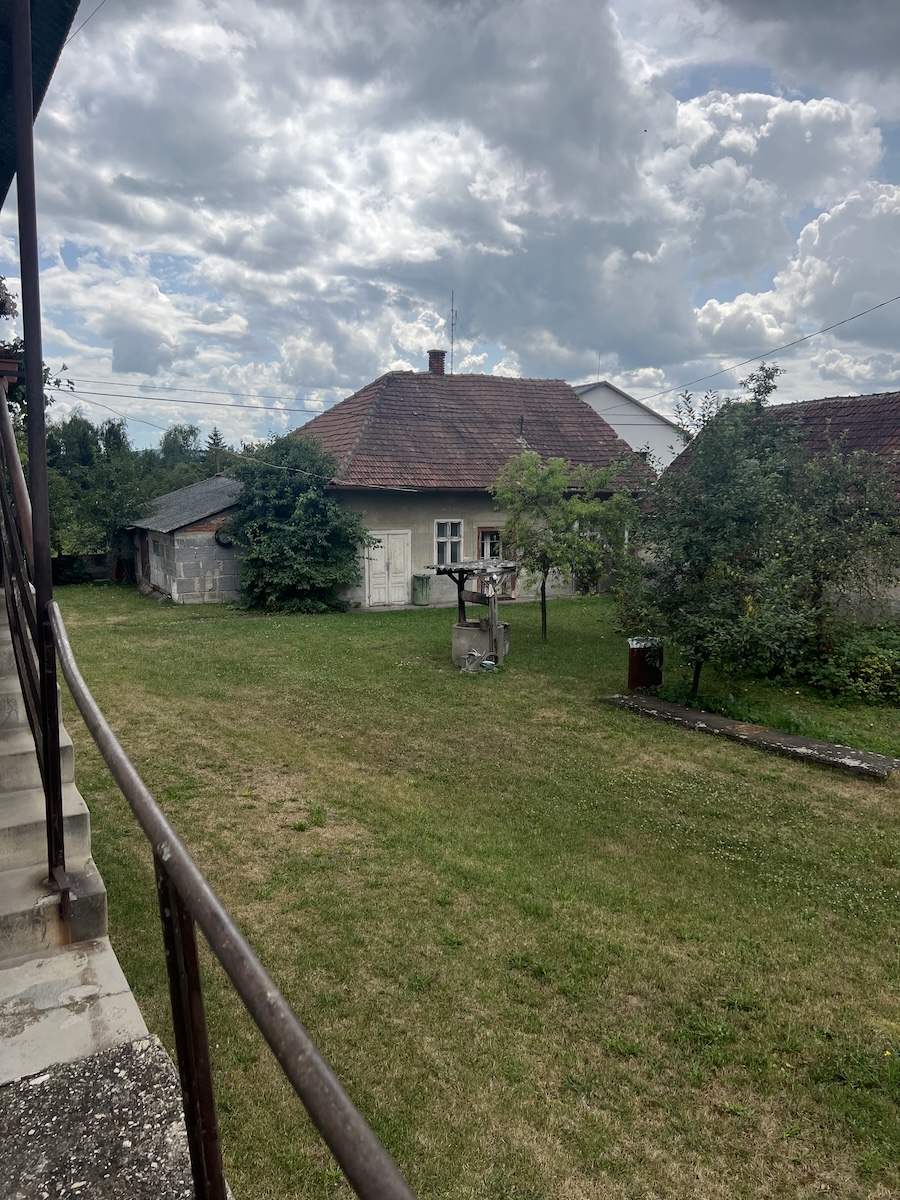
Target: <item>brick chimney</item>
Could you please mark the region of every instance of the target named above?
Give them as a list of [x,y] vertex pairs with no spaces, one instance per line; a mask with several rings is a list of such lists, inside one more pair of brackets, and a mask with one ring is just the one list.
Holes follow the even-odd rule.
[[431,374],[444,376],[445,372],[445,363],[446,351],[441,349],[432,349],[428,351],[429,361],[428,370]]

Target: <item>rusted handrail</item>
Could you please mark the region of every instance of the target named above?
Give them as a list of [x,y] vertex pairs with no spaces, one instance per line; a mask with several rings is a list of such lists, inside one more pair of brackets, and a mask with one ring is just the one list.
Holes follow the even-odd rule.
[[154,855],[218,959],[354,1190],[364,1200],[416,1200],[402,1175],[332,1071],[247,942],[153,798],[109,726],[78,669],[58,605],[53,601],[48,607],[58,657],[71,694],[112,775],[153,848]]
[[12,485],[13,495],[18,513],[29,569],[33,573],[34,561],[31,502],[18,452],[13,426],[7,403],[7,387],[5,378],[0,375],[0,438],[2,442],[5,461]]

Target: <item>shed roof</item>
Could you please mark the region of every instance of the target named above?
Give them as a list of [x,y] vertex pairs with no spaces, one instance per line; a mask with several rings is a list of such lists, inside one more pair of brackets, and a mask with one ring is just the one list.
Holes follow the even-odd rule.
[[770,412],[798,423],[806,444],[814,452],[823,451],[830,440],[839,440],[847,452],[864,451],[882,457],[893,479],[895,495],[900,501],[900,391],[875,394],[827,398],[787,405],[772,406]]
[[627,464],[622,481],[638,483],[650,477],[649,468],[566,382],[477,375],[442,375],[429,372],[389,372],[300,428],[297,435],[316,437],[339,461],[332,484],[348,488],[398,488],[440,490],[483,490],[494,484],[506,462],[527,450],[600,469],[618,460]]
[[239,481],[221,476],[215,476],[166,494],[156,499],[147,514],[132,522],[131,527],[166,533],[204,519],[235,505],[242,486]]

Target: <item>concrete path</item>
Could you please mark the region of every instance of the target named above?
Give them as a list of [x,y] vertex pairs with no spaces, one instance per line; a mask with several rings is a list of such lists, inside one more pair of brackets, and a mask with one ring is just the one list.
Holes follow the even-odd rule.
[[790,735],[763,727],[687,708],[653,697],[638,695],[615,695],[607,698],[606,702],[632,711],[644,716],[666,721],[690,729],[722,737],[790,758],[815,763],[859,775],[881,780],[900,779],[900,759],[804,737]]

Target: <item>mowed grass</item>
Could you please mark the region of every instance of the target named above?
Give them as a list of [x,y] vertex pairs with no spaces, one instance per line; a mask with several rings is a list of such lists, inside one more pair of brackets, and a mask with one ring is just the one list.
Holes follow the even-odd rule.
[[[604,600],[553,602],[547,646],[540,644],[537,606],[510,606],[511,652],[503,671],[470,677],[450,665],[451,610],[272,618],[155,604],[114,588],[65,588],[57,594],[82,671],[136,765],[359,1106],[422,1197],[629,1198],[888,1197],[900,1195],[900,997],[898,788],[805,766],[643,719],[599,703],[624,685],[626,653]],[[207,997],[228,1177],[237,1198],[341,1197],[349,1191],[218,968],[208,962]],[[112,939],[149,1024],[169,1042],[164,971],[148,848],[66,702],[80,785],[92,808],[95,855],[109,890]],[[871,724],[888,750],[895,713],[846,709],[833,722],[862,735]]]

